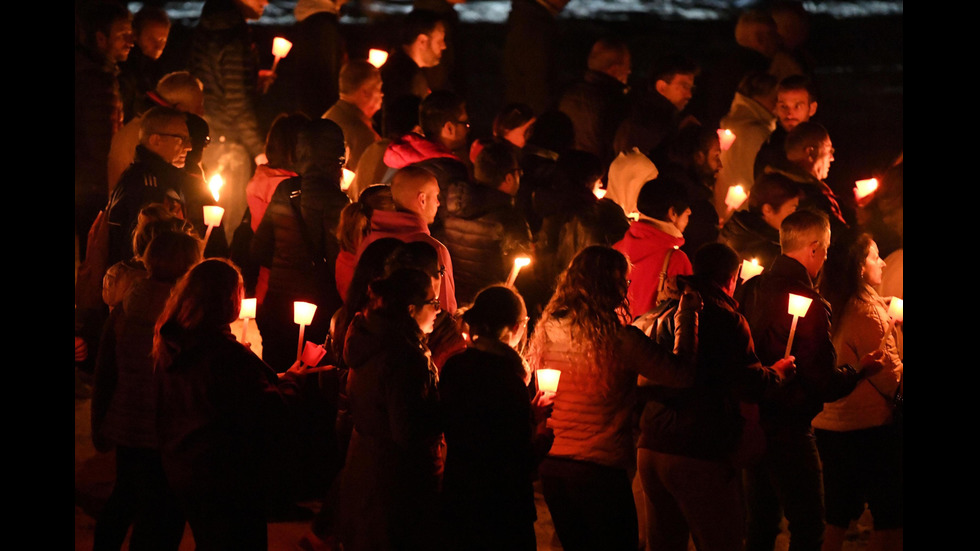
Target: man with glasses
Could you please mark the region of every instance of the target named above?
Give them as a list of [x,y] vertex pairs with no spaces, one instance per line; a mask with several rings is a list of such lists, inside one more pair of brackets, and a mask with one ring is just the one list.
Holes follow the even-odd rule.
[[135,226],[141,209],[149,203],[163,203],[172,213],[181,218],[185,218],[185,190],[189,184],[189,175],[180,169],[184,164],[188,152],[192,146],[184,112],[168,107],[153,107],[143,117],[140,130],[140,143],[137,147],[134,161],[122,174],[110,198],[108,212],[110,237],[109,264],[132,257],[132,232]]

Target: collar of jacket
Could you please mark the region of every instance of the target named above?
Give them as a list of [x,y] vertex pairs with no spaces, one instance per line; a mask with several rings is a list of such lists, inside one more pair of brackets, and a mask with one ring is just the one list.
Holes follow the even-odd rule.
[[780,255],[774,262],[772,266],[769,270],[769,274],[774,277],[780,277],[790,279],[798,282],[806,286],[811,289],[816,290],[814,283],[806,269],[799,261],[785,255]]
[[645,215],[640,212],[638,222],[651,225],[658,230],[670,236],[681,240],[681,245],[683,245],[683,234],[676,226],[671,223],[662,221]]
[[372,214],[371,221],[371,231],[382,231],[399,234],[419,232],[429,234],[429,230],[428,226],[420,216],[413,212],[405,211],[385,211],[377,210]]

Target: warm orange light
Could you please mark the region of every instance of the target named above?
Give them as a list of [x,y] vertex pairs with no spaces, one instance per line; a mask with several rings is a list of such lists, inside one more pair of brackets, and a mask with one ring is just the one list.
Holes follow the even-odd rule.
[[299,301],[294,301],[294,323],[301,325],[311,325],[317,306],[315,304]]
[[254,319],[256,314],[256,310],[257,298],[244,298],[242,301],[239,319],[247,319],[251,318]]
[[368,56],[368,62],[377,68],[379,68],[384,65],[388,58],[388,52],[380,49],[370,49]]
[[740,278],[743,282],[762,273],[765,269],[758,263],[758,259],[754,258],[750,261],[744,259],[741,268]]
[[854,192],[856,201],[860,201],[875,192],[878,187],[879,183],[876,178],[869,178],[871,179],[860,180],[855,182],[855,188]]
[[538,384],[538,389],[544,392],[556,393],[560,378],[561,372],[555,369],[539,369],[535,371]]
[[728,129],[718,129],[717,133],[719,140],[720,149],[723,151],[727,151],[731,146],[736,139],[736,135]]
[[890,318],[897,321],[903,321],[903,312],[904,304],[903,299],[893,297],[891,301],[887,312]]
[[208,187],[215,201],[219,201],[219,193],[221,188],[224,184],[223,177],[219,173],[215,173],[212,177],[208,184]]
[[292,43],[288,40],[282,37],[275,37],[273,41],[272,50],[274,57],[279,58],[283,58],[288,55],[292,47]]
[[350,170],[346,168],[343,168],[342,171],[341,190],[346,192],[350,187],[355,177],[355,172]]
[[747,194],[742,185],[737,185],[729,188],[726,195],[725,204],[731,210],[736,210],[743,204],[747,197]]
[[224,211],[223,207],[211,205],[205,205],[203,208],[204,223],[210,228],[210,227],[220,226]]
[[520,270],[531,263],[531,258],[526,256],[519,256],[514,259],[513,266],[507,281],[507,286],[513,287]]

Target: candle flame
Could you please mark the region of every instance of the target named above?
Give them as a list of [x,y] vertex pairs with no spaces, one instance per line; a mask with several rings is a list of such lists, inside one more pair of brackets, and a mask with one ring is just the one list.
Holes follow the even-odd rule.
[[208,185],[208,187],[215,201],[219,201],[219,192],[224,183],[222,176],[217,172],[211,179]]
[[855,182],[855,198],[859,201],[875,192],[878,187],[879,183],[876,178],[869,178],[871,179],[860,180]]
[[384,65],[387,60],[388,56],[388,52],[380,49],[372,49],[369,51],[368,62],[377,68],[379,68]]
[[531,263],[531,259],[526,256],[519,256],[514,259],[514,263],[515,267],[522,268],[527,266]]
[[734,210],[740,207],[747,197],[747,195],[742,185],[737,185],[730,188],[729,189],[726,195],[725,203],[730,209]]
[[279,58],[283,58],[287,56],[292,47],[292,43],[288,40],[282,37],[275,37],[273,41],[272,50],[274,57]]

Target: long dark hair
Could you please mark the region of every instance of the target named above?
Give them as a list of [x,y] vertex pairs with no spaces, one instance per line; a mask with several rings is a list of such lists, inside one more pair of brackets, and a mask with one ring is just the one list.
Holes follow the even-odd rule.
[[617,366],[614,357],[618,330],[629,321],[627,294],[628,282],[626,278],[629,268],[628,262],[623,254],[609,247],[594,245],[585,248],[576,255],[569,266],[559,277],[557,289],[545,309],[531,345],[531,363],[536,364],[547,343],[542,329],[549,320],[566,320],[570,325],[572,342],[578,343],[589,360],[582,368],[587,369],[590,376],[601,388],[607,388],[607,369]]
[[835,320],[842,314],[847,303],[861,288],[863,284],[862,269],[870,252],[873,239],[869,233],[851,233],[838,240],[828,251],[828,257],[822,271],[820,286],[821,295],[830,302]]
[[161,332],[184,335],[219,329],[233,322],[239,315],[243,293],[243,279],[237,267],[225,259],[216,258],[206,260],[196,265],[178,282],[157,321],[153,343],[153,356],[155,368],[168,367],[179,348],[178,344],[164,336]]
[[519,294],[511,288],[500,285],[495,285],[486,288],[479,292],[474,300],[473,305],[463,314],[463,318],[469,326],[471,335],[475,337],[483,337],[497,340],[505,330],[513,327],[519,323],[526,314],[526,309],[523,300]]

